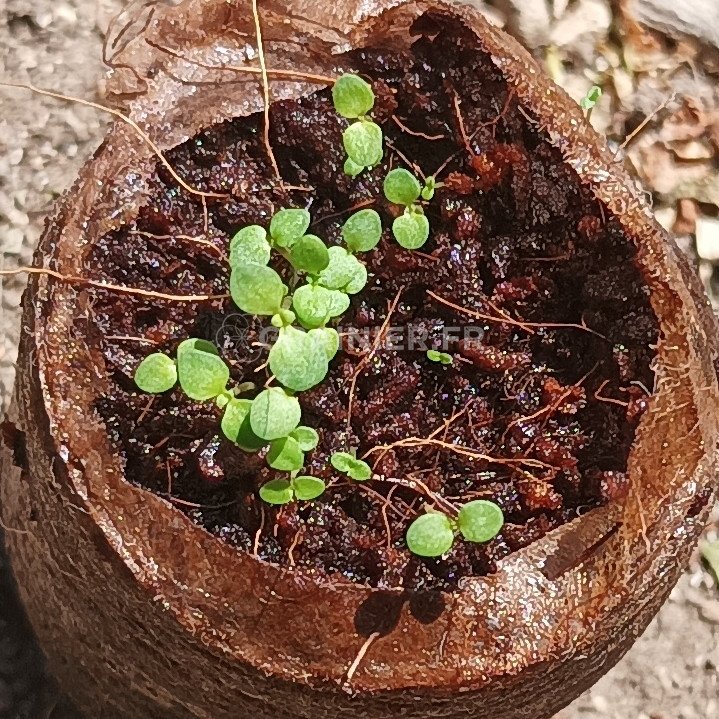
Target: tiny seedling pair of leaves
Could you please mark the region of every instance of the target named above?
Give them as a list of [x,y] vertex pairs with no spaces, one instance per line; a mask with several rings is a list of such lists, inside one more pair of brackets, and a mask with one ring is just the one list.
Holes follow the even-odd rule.
[[414,175],[404,168],[398,168],[389,172],[385,178],[383,187],[385,196],[390,202],[404,206],[406,211],[394,220],[392,227],[393,234],[398,243],[406,249],[418,249],[425,244],[429,236],[430,227],[429,222],[420,206],[416,204],[421,195],[426,195],[429,200],[433,195],[436,184],[433,178],[428,178],[424,190]]
[[135,374],[135,382],[141,390],[151,393],[160,393],[169,390],[179,381],[181,387],[187,396],[196,401],[203,401],[215,398],[225,393],[230,376],[229,368],[219,356],[216,347],[206,340],[192,338],[183,341],[178,347],[176,361],[161,353],[155,353],[145,358],[138,367]]
[[345,166],[345,173],[353,177],[363,171],[365,167],[373,167],[381,162],[383,157],[383,135],[381,127],[367,117],[374,105],[375,96],[371,86],[359,76],[352,74],[343,74],[335,83],[332,90],[334,108],[341,116],[354,121],[343,133],[343,143],[348,156]]
[[454,544],[456,531],[460,532],[466,541],[477,543],[485,543],[496,537],[504,524],[504,516],[499,506],[487,500],[475,500],[464,505],[459,511],[456,522],[441,512],[431,511],[415,519],[408,529],[406,536],[407,545],[411,552],[421,557],[439,557],[448,552]]
[[294,208],[285,208],[274,214],[270,222],[269,238],[266,230],[258,225],[249,225],[239,230],[230,242],[230,264],[232,268],[247,264],[267,265],[270,260],[272,246],[284,249],[293,247],[297,243],[307,238],[312,238],[303,244],[304,248],[297,254],[300,258],[310,253],[309,248],[316,247],[318,242],[324,247],[324,243],[313,235],[305,235],[311,221],[310,213],[306,209]]
[[262,500],[273,505],[285,505],[295,500],[310,501],[315,499],[323,494],[326,488],[325,481],[312,476],[298,476],[290,479],[279,479],[271,480],[260,488],[259,493]]
[[280,328],[279,337],[269,352],[269,367],[272,373],[282,385],[296,392],[304,391],[320,383],[326,377],[329,362],[335,355],[339,348],[339,336],[335,329],[324,327],[313,329],[307,332],[291,326]]
[[372,470],[370,466],[362,460],[357,459],[354,454],[347,452],[334,452],[330,458],[330,462],[335,469],[356,481],[364,481],[369,480],[372,476]]
[[451,365],[453,362],[453,358],[450,354],[436,350],[431,349],[426,352],[427,357],[430,361],[444,365]]

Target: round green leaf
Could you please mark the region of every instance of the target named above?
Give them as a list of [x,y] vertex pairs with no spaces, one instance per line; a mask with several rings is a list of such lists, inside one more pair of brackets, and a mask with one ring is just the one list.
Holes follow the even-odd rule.
[[349,299],[345,293],[327,289],[320,285],[308,285],[298,287],[293,296],[293,306],[295,313],[304,327],[311,329],[323,326],[330,318],[343,313],[349,306]]
[[282,301],[286,294],[287,290],[278,273],[269,267],[256,264],[247,264],[233,267],[230,280],[230,290],[232,298],[239,308],[245,312],[256,315],[274,315],[280,311]]
[[207,341],[195,339],[187,339],[180,344],[177,351],[177,368],[180,385],[187,396],[194,400],[202,401],[214,398],[220,395],[224,392],[230,376],[229,368],[217,354],[216,347]]
[[343,144],[350,159],[357,165],[365,167],[371,167],[380,163],[383,156],[383,134],[380,126],[371,121],[362,120],[353,123],[343,132]]
[[385,178],[384,183],[384,192],[385,196],[390,202],[402,205],[409,206],[416,202],[420,196],[422,187],[414,175],[404,168],[398,168],[390,171]]
[[437,557],[441,556],[450,550],[454,542],[454,535],[449,518],[442,514],[433,512],[419,516],[409,527],[406,536],[407,546],[413,554],[424,557]]
[[350,478],[356,481],[365,481],[371,479],[373,473],[371,467],[365,462],[363,460],[355,459],[348,473],[347,473]]
[[280,209],[272,218],[270,224],[270,234],[275,244],[280,247],[290,247],[295,241],[304,236],[311,222],[311,218],[310,214],[307,210],[294,208],[288,209]]
[[271,349],[269,355],[269,366],[271,371],[280,383],[292,390],[299,392],[304,391],[320,383],[325,377],[328,371],[328,361],[326,351],[322,344],[305,332],[289,325],[281,329],[277,340]]
[[349,157],[345,160],[344,167],[344,173],[349,176],[353,178],[359,175],[365,168],[365,167],[356,163]]
[[295,269],[307,272],[314,275],[319,273],[329,265],[329,255],[327,247],[321,239],[313,235],[305,235],[293,243],[290,252],[290,260]]
[[343,247],[335,246],[329,248],[330,263],[319,275],[318,280],[319,284],[328,289],[340,290],[352,295],[358,292],[365,286],[367,279],[367,271],[365,265]]
[[267,464],[274,469],[282,471],[297,471],[301,469],[304,463],[304,454],[300,448],[298,441],[292,437],[289,436],[275,440],[271,444],[267,456]]
[[334,452],[330,458],[330,463],[334,468],[343,473],[348,473],[355,458],[352,454],[345,452]]
[[479,543],[487,542],[496,537],[504,524],[504,516],[500,507],[493,502],[486,500],[475,500],[464,505],[459,512],[457,522],[459,530],[466,540]]
[[232,239],[230,245],[230,266],[234,268],[239,265],[252,263],[262,265],[268,265],[271,255],[271,247],[268,241],[265,229],[257,225],[251,225],[241,229]]
[[294,493],[290,481],[282,479],[276,479],[268,482],[260,488],[259,492],[260,498],[268,504],[277,505],[283,505],[292,502],[294,497]]
[[322,347],[328,362],[332,360],[338,352],[340,345],[339,333],[334,328],[322,327],[323,328],[313,329],[308,332],[309,337],[320,346]]
[[178,378],[176,362],[171,358],[161,353],[154,353],[142,360],[135,373],[135,382],[140,390],[144,392],[156,394],[164,392],[174,387]]
[[357,212],[350,216],[344,224],[342,231],[343,238],[348,247],[354,252],[363,252],[371,250],[379,243],[382,233],[382,225],[380,216],[375,210],[369,209],[365,209]]
[[326,488],[325,482],[318,478],[311,476],[297,476],[292,481],[292,485],[297,499],[305,501],[310,501],[318,497],[323,494]]
[[429,222],[424,214],[413,212],[406,212],[394,220],[392,228],[393,235],[399,244],[406,249],[412,250],[422,247],[426,242],[429,236]]
[[301,409],[297,397],[291,397],[281,388],[274,387],[262,391],[252,402],[250,417],[251,430],[259,437],[266,440],[275,440],[286,436],[298,426],[301,418]]
[[305,452],[311,451],[317,447],[319,440],[319,435],[313,428],[305,426],[300,426],[291,432],[289,436],[293,437],[298,443],[301,450]]
[[255,452],[265,446],[266,441],[255,434],[251,428],[250,417],[252,401],[245,399],[232,399],[226,404],[221,424],[221,428],[225,436],[239,446],[244,452]]
[[335,83],[332,89],[333,102],[337,113],[350,120],[368,114],[374,105],[375,97],[371,85],[357,75],[351,74],[343,74]]

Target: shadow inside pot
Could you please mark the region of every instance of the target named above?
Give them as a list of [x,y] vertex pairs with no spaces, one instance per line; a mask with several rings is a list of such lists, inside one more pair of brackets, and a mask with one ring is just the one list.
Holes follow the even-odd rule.
[[389,592],[371,594],[358,608],[354,618],[354,625],[358,634],[365,637],[375,634],[379,636],[387,636],[396,628],[399,623],[403,607],[407,603],[410,614],[421,624],[430,624],[439,619],[446,607],[445,599],[442,593],[438,591],[426,591],[424,592],[404,592],[400,594]]

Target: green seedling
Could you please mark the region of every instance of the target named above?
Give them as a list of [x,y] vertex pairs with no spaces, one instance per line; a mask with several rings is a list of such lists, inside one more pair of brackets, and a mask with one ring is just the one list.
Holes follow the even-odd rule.
[[361,173],[365,168],[377,165],[382,161],[384,153],[383,144],[383,135],[381,127],[368,116],[374,105],[375,97],[371,86],[359,76],[352,74],[343,74],[334,84],[332,93],[334,108],[342,117],[354,121],[343,131],[343,144],[348,156],[344,169],[346,174],[354,177]]
[[268,482],[260,488],[259,493],[261,499],[269,504],[276,505],[283,505],[288,504],[295,500],[308,501],[314,500],[323,494],[326,488],[325,481],[312,476],[297,476],[289,479],[276,479]]
[[330,462],[335,469],[356,481],[365,481],[370,479],[373,473],[371,467],[365,462],[356,458],[354,454],[346,452],[334,452],[330,458]]
[[461,507],[455,520],[436,510],[430,511],[414,520],[407,531],[406,540],[409,550],[416,555],[430,558],[442,556],[451,550],[458,532],[466,541],[477,543],[487,543],[499,534],[504,523],[504,518],[501,508],[494,503],[486,500],[474,500]]
[[[406,249],[418,249],[425,244],[429,236],[430,226],[422,208],[418,202],[423,192],[429,193],[428,186],[423,187],[414,175],[404,168],[398,168],[389,172],[384,181],[384,195],[391,202],[405,207],[404,213],[395,219],[392,226],[392,232],[397,242]],[[433,195],[435,185],[432,183],[431,194]]]
[[594,84],[580,101],[580,106],[585,112],[585,113],[589,119],[593,110],[601,98],[603,94],[602,88]]
[[429,360],[433,362],[439,363],[443,365],[451,365],[453,362],[453,358],[450,354],[443,352],[431,349],[426,352],[426,355]]

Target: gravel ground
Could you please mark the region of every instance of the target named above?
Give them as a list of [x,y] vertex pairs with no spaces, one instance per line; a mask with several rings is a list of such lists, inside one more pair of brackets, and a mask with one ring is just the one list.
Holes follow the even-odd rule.
[[[717,57],[705,54],[711,35],[690,46],[689,70],[637,73],[638,56],[632,56],[631,88],[627,83],[626,45],[622,62],[614,63],[616,50],[610,42],[616,29],[608,0],[558,0],[545,6],[544,0],[496,0],[492,13],[539,53],[556,76],[576,97],[612,70],[612,102],[597,112],[595,121],[602,130],[623,135],[667,97],[667,87],[700,100],[715,114],[709,131],[707,123],[681,146],[671,145],[672,157],[691,163],[693,185],[663,186],[659,180],[667,176],[667,165],[656,164],[666,124],[653,125],[630,147],[629,156],[641,178],[656,191],[657,208],[663,222],[681,233],[681,244],[698,262],[700,273],[711,292],[716,285],[716,265],[719,260],[719,193],[716,172],[717,154],[702,154],[702,139],[708,131],[719,132],[715,75],[703,80],[702,67],[719,68]],[[696,558],[653,624],[621,663],[556,719],[719,719],[719,589]],[[94,110],[38,97],[26,91],[0,91],[0,237],[3,269],[27,264],[52,201],[71,183],[80,165],[100,142],[107,118]],[[100,57],[102,32],[120,0],[0,0],[0,80],[26,82],[95,100],[102,71]],[[58,700],[53,682],[45,675],[42,660],[11,594],[9,577],[0,552],[0,719],[73,719],[74,713]],[[8,402],[18,331],[18,306],[25,279],[21,276],[3,280],[0,322],[0,405]],[[680,12],[667,14],[661,0],[636,0],[642,12],[659,16],[665,33],[682,35],[671,40],[669,59],[686,52],[686,32],[700,35],[711,23],[688,27]],[[702,251],[697,258],[695,237],[698,233]],[[709,530],[715,540],[717,515]],[[687,170],[683,163],[671,177]],[[699,174],[705,160],[705,175]]]

